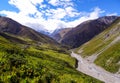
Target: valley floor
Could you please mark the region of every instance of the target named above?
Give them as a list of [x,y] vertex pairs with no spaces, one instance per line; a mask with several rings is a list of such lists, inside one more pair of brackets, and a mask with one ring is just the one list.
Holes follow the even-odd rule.
[[114,74],[106,71],[102,68],[98,66],[91,62],[90,62],[83,58],[79,55],[73,52],[72,51],[71,56],[76,58],[78,61],[78,65],[77,70],[91,76],[102,81],[106,83],[120,83],[120,75]]

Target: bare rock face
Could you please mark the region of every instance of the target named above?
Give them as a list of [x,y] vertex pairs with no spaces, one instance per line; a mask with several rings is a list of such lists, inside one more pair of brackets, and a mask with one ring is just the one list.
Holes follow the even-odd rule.
[[119,17],[117,16],[104,16],[106,17],[102,17],[95,20],[91,20],[87,21],[84,22],[74,28],[67,33],[66,33],[64,37],[61,41],[62,44],[70,46],[71,48],[75,48],[78,47],[91,39],[95,36],[102,32],[104,30],[108,28],[108,26],[109,26]]

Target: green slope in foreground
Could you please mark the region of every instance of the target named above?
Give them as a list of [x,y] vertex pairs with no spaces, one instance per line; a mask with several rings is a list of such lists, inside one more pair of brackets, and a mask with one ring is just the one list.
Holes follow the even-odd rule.
[[[77,71],[76,71],[74,67],[75,63],[75,59],[70,57],[69,54],[59,48],[54,48],[53,50],[50,45],[42,44],[44,45],[29,44],[25,44],[15,43],[11,42],[4,38],[5,37],[0,36],[0,83],[100,83],[102,82],[91,77]],[[15,38],[16,41],[16,39],[20,41],[20,39]],[[11,37],[11,38],[15,39],[12,37]],[[23,41],[22,39],[21,41]]]
[[99,54],[96,60],[95,61],[96,64],[102,67],[108,71],[115,73],[120,73],[119,68],[120,70],[120,18],[118,18],[110,27],[101,33],[85,44],[78,48],[77,48],[76,52],[80,54],[84,57],[88,57],[94,55]]

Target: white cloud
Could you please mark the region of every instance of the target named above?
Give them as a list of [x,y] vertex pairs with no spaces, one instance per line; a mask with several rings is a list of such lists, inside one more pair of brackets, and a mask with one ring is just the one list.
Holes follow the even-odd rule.
[[44,3],[44,0],[30,0],[34,5],[41,4],[42,4],[43,1]]
[[52,14],[49,16],[49,19],[61,19],[65,17],[66,15],[66,14],[65,10],[61,8],[59,8],[55,9],[57,10],[53,9],[48,10],[48,14]]
[[[74,7],[74,2],[73,4],[72,0],[49,0],[48,3],[54,6],[56,6],[56,7],[56,9],[50,8],[50,7],[46,5],[48,4],[43,4],[44,0],[9,0],[9,4],[14,6],[19,9],[19,12],[9,11],[5,11],[7,10],[0,11],[0,14],[5,14],[6,16],[11,18],[23,24],[31,27],[36,29],[40,29],[41,27],[45,28],[49,30],[53,30],[57,28],[64,27],[74,27],[81,23],[81,22],[92,19],[95,19],[99,17],[99,14],[103,13],[105,11],[103,11],[99,8],[98,7],[94,8],[94,10],[90,12],[78,12]],[[61,20],[67,17],[70,18],[78,17],[78,19],[76,19],[70,22],[66,22],[63,20]],[[35,7],[39,5],[40,6],[38,11],[38,8]],[[36,28],[38,27],[39,24],[40,26],[40,28]],[[35,26],[31,26],[32,23]],[[57,7],[59,4],[60,6],[61,7]],[[42,8],[47,8],[43,10],[42,9]]]
[[60,5],[59,4],[59,0],[49,0],[49,2],[47,2],[54,6]]
[[73,22],[68,22],[67,25],[68,27],[72,27],[70,26],[74,27],[83,22],[88,20],[97,19],[99,17],[101,13],[106,12],[102,10],[101,9],[97,7],[95,8],[94,9],[92,12],[89,13],[85,12],[87,13],[83,12],[86,13],[82,15],[84,16],[82,16],[76,20],[72,21]]
[[46,30],[47,31],[44,27],[43,25],[36,23],[26,23],[26,25],[32,27],[36,30],[39,30],[40,27],[42,29],[39,31],[43,31]]
[[110,13],[105,16],[115,16],[119,14],[116,13]]
[[78,16],[81,14],[77,12],[78,11],[73,8],[74,7],[68,6],[70,7],[66,7],[65,10],[68,16],[69,15],[71,17]]
[[96,7],[94,10],[94,12],[90,13],[90,17],[89,15],[90,18],[94,18],[98,17],[100,13],[104,13],[106,11],[102,11],[100,8]]
[[10,0],[9,3],[9,4],[13,5],[20,10],[20,12],[24,14],[24,15],[31,14],[35,14],[33,13],[37,12],[37,10],[35,6],[34,7],[30,0]]
[[48,3],[54,6],[63,6],[64,7],[69,6],[73,6],[73,2],[72,4],[71,0],[48,0]]

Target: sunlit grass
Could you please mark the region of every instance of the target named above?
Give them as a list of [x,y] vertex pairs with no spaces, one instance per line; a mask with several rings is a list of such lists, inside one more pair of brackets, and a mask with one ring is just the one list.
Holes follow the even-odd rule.
[[[38,83],[76,83],[87,83],[91,82],[100,83],[102,82],[97,80],[96,79],[79,72],[74,68],[75,63],[75,59],[70,57],[70,55],[64,51],[59,48],[56,49],[50,48],[50,45],[45,45],[39,46],[34,44],[32,45],[28,45],[16,44],[9,42],[10,43],[0,42],[0,83]],[[0,40],[2,40],[8,42],[8,41],[1,38]],[[26,47],[27,45],[27,48],[23,48]]]

